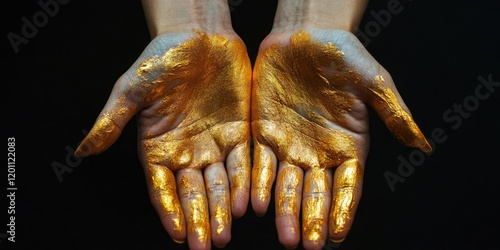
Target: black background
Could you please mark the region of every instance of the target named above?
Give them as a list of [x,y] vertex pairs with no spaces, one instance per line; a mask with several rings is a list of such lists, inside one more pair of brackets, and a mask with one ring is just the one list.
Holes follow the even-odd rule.
[[[16,137],[16,244],[1,239],[0,250],[15,246],[22,249],[187,249],[187,244],[177,245],[168,237],[149,201],[144,175],[136,154],[136,127],[134,122],[129,123],[116,143],[104,153],[75,162],[72,172],[63,175],[63,181],[59,182],[51,165],[57,162],[67,165],[67,149],[75,149],[83,137],[82,130],[89,130],[105,103],[115,81],[136,59],[150,40],[140,1],[79,1],[73,0],[59,9],[27,44],[21,44],[16,54],[6,37],[9,32],[21,34],[22,17],[32,18],[35,13],[41,10],[35,1],[9,1],[2,4],[3,77],[1,86],[3,115],[0,123],[6,163],[7,137]],[[495,202],[499,197],[498,157],[500,88],[483,101],[453,130],[454,123],[444,121],[443,114],[455,104],[460,104],[474,96],[479,76],[499,81],[500,8],[496,1],[401,1],[403,12],[392,16],[391,21],[372,37],[367,49],[391,74],[401,94],[423,132],[429,138],[435,128],[444,129],[447,140],[436,145],[435,150],[392,192],[384,176],[387,171],[398,174],[399,155],[406,160],[413,150],[398,143],[374,114],[370,113],[371,149],[366,167],[363,194],[351,232],[338,249],[499,249],[500,206]],[[232,17],[234,28],[246,43],[253,61],[259,44],[271,28],[277,1],[245,0],[233,6]],[[233,221],[232,239],[225,249],[281,249],[274,225],[274,210],[272,204],[269,213],[263,218],[256,217],[250,206],[244,217]],[[387,9],[387,1],[371,1],[359,29],[365,30],[366,24],[376,19],[369,12]],[[7,231],[8,216],[6,200],[0,208],[0,233]],[[2,189],[6,190],[7,168],[5,164],[3,174]]]

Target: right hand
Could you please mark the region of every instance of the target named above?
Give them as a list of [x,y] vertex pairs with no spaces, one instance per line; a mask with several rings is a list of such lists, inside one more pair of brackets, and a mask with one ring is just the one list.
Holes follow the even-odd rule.
[[151,201],[167,231],[174,241],[183,242],[187,236],[190,249],[209,249],[212,243],[216,246],[225,246],[231,239],[231,217],[241,217],[246,211],[249,197],[250,179],[250,101],[251,67],[244,43],[233,31],[223,34],[206,34],[202,32],[163,34],[153,39],[135,63],[116,82],[107,102],[90,132],[76,151],[76,155],[82,157],[103,152],[116,141],[124,127],[134,115],[138,117],[138,155],[145,172]]
[[[292,32],[273,32],[262,42],[253,73],[252,110],[252,132],[255,148],[254,165],[252,171],[252,205],[255,212],[262,215],[266,212],[270,201],[271,188],[276,178],[275,196],[276,225],[280,242],[287,248],[295,248],[302,237],[305,249],[321,249],[328,237],[337,242],[343,241],[349,232],[361,194],[364,168],[369,149],[368,112],[367,106],[373,107],[389,129],[403,144],[429,152],[431,148],[416,124],[398,92],[390,75],[366,50],[353,34],[344,30],[303,28]],[[303,218],[299,223],[300,210]]]

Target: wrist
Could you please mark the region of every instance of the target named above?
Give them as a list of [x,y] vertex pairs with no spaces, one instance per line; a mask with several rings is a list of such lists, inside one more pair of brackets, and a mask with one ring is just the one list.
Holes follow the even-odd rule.
[[279,0],[273,27],[272,32],[288,32],[300,29],[316,28],[321,29],[340,29],[355,33],[363,16],[368,0],[285,0]]
[[232,27],[229,8],[227,0],[204,0],[206,1],[190,0],[177,1],[169,0],[142,0],[143,8],[151,37],[155,37],[163,33],[178,32],[190,32],[194,29],[200,30],[207,33],[217,33],[221,34],[234,32]]

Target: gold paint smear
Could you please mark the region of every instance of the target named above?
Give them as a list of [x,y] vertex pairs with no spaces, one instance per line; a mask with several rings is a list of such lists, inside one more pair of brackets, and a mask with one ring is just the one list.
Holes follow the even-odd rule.
[[172,218],[174,225],[174,231],[180,231],[183,229],[181,219],[184,220],[179,200],[177,198],[176,184],[174,175],[168,170],[161,166],[149,166],[150,178],[150,184],[153,190],[157,191],[159,200],[162,209],[165,214],[169,215],[173,215]]
[[324,169],[313,168],[309,174],[304,185],[304,194],[309,194],[312,196],[304,198],[303,211],[303,232],[304,238],[309,240],[316,244],[319,244],[319,240],[321,240],[322,228],[325,224],[327,220],[325,211],[329,209],[327,206],[327,196],[329,197],[331,192],[329,180],[327,174]]
[[217,223],[216,234],[221,234],[224,229],[224,226],[228,224],[229,222],[229,215],[226,209],[223,208],[217,204],[216,204],[213,217]]
[[187,227],[188,233],[193,231],[201,243],[206,243],[209,238],[210,234],[210,226],[208,212],[208,203],[206,195],[199,192],[197,189],[200,185],[184,175],[181,177],[180,184],[179,188],[183,189],[189,199],[187,202],[189,211],[187,221]]
[[397,97],[392,89],[385,84],[385,80],[382,75],[377,75],[372,84],[369,85],[368,89],[370,93],[370,98],[375,109],[391,111],[391,114],[385,118],[384,122],[397,139],[406,146],[418,148],[427,153],[432,151],[432,148],[409,113],[402,108]]
[[342,164],[340,167],[344,171],[339,171],[339,168],[336,172],[334,183],[334,195],[332,203],[332,210],[330,214],[330,221],[333,221],[333,233],[339,233],[344,232],[350,229],[350,225],[352,222],[357,203],[356,197],[361,195],[362,182],[363,174],[363,170],[357,159],[351,159]]
[[142,94],[147,103],[154,103],[158,113],[150,116],[158,120],[156,127],[144,132],[143,148],[146,153],[146,161],[151,164],[159,164],[167,166],[173,171],[187,167],[200,169],[214,162],[223,162],[230,151],[235,147],[243,142],[248,141],[250,136],[249,118],[250,106],[251,68],[244,44],[239,40],[230,40],[223,36],[215,34],[210,36],[198,31],[194,37],[170,49],[162,55],[154,56],[140,63],[132,85],[135,91]]
[[249,147],[250,141],[238,146],[233,150],[233,154],[232,156],[234,160],[233,162],[234,166],[233,167],[235,170],[231,178],[231,199],[234,203],[234,201],[238,201],[240,197],[236,197],[240,194],[234,190],[243,189],[244,191],[248,191],[248,185],[250,181],[250,175],[251,167]]
[[230,207],[229,200],[226,198],[228,194],[222,184],[224,183],[223,178],[227,177],[220,175],[213,180],[212,184],[207,184],[208,197],[213,197],[213,202],[215,203],[212,214],[212,219],[216,221],[217,226],[215,232],[216,234],[220,234],[224,229],[225,225],[229,224],[230,218],[230,212],[226,209]]
[[278,178],[276,185],[277,188],[276,193],[276,206],[277,208],[276,213],[278,216],[285,215],[298,215],[298,210],[300,203],[300,197],[301,197],[299,188],[302,184],[302,172],[301,168],[288,166],[283,168]]
[[[287,162],[305,169],[318,167],[322,168],[337,166],[345,160],[354,157],[357,153],[352,136],[339,128],[348,124],[345,115],[351,111],[354,102],[351,96],[347,93],[346,88],[350,83],[356,83],[360,81],[360,77],[350,71],[339,71],[346,68],[343,52],[338,49],[334,44],[322,44],[312,41],[308,33],[301,31],[292,36],[288,44],[273,44],[260,53],[257,59],[254,74],[254,84],[252,110],[252,128],[256,135],[256,140],[271,147],[280,161]],[[332,67],[337,71],[331,72]]]
[[255,153],[256,159],[252,171],[252,186],[254,186],[252,189],[252,196],[258,197],[261,202],[265,202],[269,197],[271,193],[272,184],[273,180],[273,173],[272,168],[273,160],[271,156],[267,153],[265,148],[257,142],[255,148]]

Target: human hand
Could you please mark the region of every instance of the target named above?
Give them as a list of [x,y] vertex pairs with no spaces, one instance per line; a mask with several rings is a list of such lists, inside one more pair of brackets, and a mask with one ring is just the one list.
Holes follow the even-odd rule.
[[[311,28],[304,30],[273,32],[262,42],[253,72],[252,103],[252,134],[254,141],[254,156],[251,197],[253,209],[259,215],[265,214],[269,205],[272,186],[276,178],[275,194],[276,224],[280,242],[287,248],[297,247],[302,234],[303,244],[306,249],[319,249],[324,245],[327,233],[332,241],[339,242],[344,240],[352,224],[357,206],[361,197],[363,174],[369,147],[368,105],[374,109],[395,137],[406,146],[418,148],[426,152],[432,151],[430,146],[416,124],[398,92],[390,75],[367,51],[352,33],[344,30],[320,29]],[[300,213],[302,221],[298,222]]]
[[101,153],[116,141],[122,130],[132,117],[137,115],[138,137],[138,155],[145,172],[151,201],[159,216],[164,227],[174,241],[183,242],[187,236],[190,249],[209,249],[212,243],[216,246],[225,246],[231,239],[231,216],[240,217],[245,213],[248,203],[250,182],[250,101],[251,67],[244,43],[233,31],[222,34],[209,34],[199,31],[178,33],[164,33],[153,39],[133,65],[118,79],[106,104],[89,133],[74,153],[81,157]]

